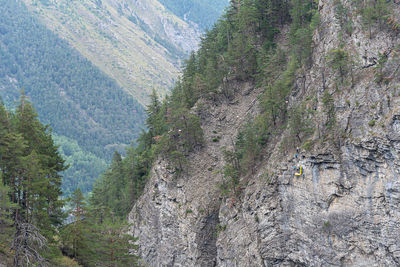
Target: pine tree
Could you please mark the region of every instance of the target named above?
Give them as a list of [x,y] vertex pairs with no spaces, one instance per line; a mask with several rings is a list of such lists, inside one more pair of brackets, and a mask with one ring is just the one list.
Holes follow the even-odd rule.
[[[10,127],[10,121],[9,123],[8,113],[2,103],[1,98],[0,99],[0,145],[3,145],[3,140],[5,136],[9,131]],[[3,146],[0,146],[0,150],[1,148]],[[0,151],[1,152],[1,149]],[[0,154],[1,156],[1,153]]]
[[78,260],[82,264],[87,265],[93,260],[94,254],[92,246],[92,242],[96,242],[96,238],[93,239],[93,235],[92,233],[95,226],[91,224],[90,216],[85,201],[84,197],[80,189],[76,189],[69,200],[69,204],[71,208],[70,213],[71,218],[72,222],[62,227],[60,232],[61,232],[63,251],[69,256]]
[[[22,94],[19,104],[16,111],[15,122],[16,129],[27,143],[23,153],[22,173],[18,176],[19,180],[17,193],[19,202],[23,211],[31,219],[25,222],[31,222],[39,227],[48,239],[54,232],[53,226],[61,223],[63,218],[61,209],[64,203],[60,199],[61,193],[61,175],[58,173],[65,170],[64,161],[58,153],[57,148],[54,144],[47,126],[42,125],[37,118],[37,114],[25,95]],[[29,196],[34,196],[36,203],[36,207],[29,206]],[[22,217],[17,219],[24,221]],[[37,165],[33,167],[32,163]]]
[[329,64],[333,70],[337,71],[341,82],[343,85],[344,81],[344,78],[351,69],[352,61],[350,56],[347,51],[341,48],[337,48],[339,49],[334,49],[330,51],[329,50],[328,58]]
[[4,136],[3,140],[0,167],[3,173],[4,184],[10,187],[11,202],[17,204],[17,205],[13,215],[15,221],[19,221],[20,213],[22,206],[21,201],[22,185],[23,181],[22,177],[24,161],[24,152],[27,146],[26,142],[21,134],[14,132],[10,132]]
[[2,173],[0,170],[0,253],[7,255],[10,249],[13,232],[15,231],[12,226],[13,222],[12,217],[12,212],[15,207],[16,206],[11,203],[9,195],[11,191],[9,187],[5,185],[3,179]]
[[187,108],[189,108],[193,106],[198,99],[199,97],[197,88],[194,87],[194,83],[195,75],[197,71],[197,60],[196,56],[194,52],[192,52],[190,56],[185,62],[185,63],[182,80],[184,101],[186,104]]
[[[64,162],[58,153],[57,148],[54,144],[47,126],[42,125],[39,121],[36,113],[26,96],[22,95],[16,113],[8,112],[0,104],[0,173],[2,178],[1,193],[2,203],[6,203],[5,197],[9,197],[13,207],[10,214],[6,215],[8,220],[12,219],[12,224],[16,226],[16,231],[14,235],[12,250],[15,255],[14,260],[14,265],[27,264],[44,264],[44,256],[52,258],[55,246],[55,226],[59,225],[63,219],[62,207],[64,202],[60,200],[61,192],[61,177],[59,172],[65,169]],[[42,250],[46,244],[51,248],[48,252]],[[4,212],[2,208],[2,219],[4,222]]]
[[127,175],[126,174],[121,156],[118,152],[115,152],[110,168],[103,174],[100,181],[95,184],[92,196],[90,199],[91,207],[103,207],[109,210],[112,210],[118,218],[124,218],[129,211],[131,202],[129,194],[129,187],[130,187]]
[[82,251],[83,244],[82,246],[81,241],[83,237],[83,223],[82,221],[84,217],[85,211],[85,207],[84,198],[82,193],[80,189],[76,189],[78,190],[74,191],[71,199],[71,203],[73,207],[72,214],[74,217],[74,222],[72,226],[72,230],[71,234],[72,242],[73,257],[76,257],[78,254],[78,250],[81,249]]
[[146,112],[148,116],[146,120],[146,126],[148,127],[150,135],[152,137],[156,136],[158,131],[157,130],[157,117],[159,113],[161,108],[161,104],[158,97],[157,93],[153,87],[152,93],[150,96],[150,102],[147,106]]
[[100,236],[99,242],[96,247],[96,251],[97,259],[94,261],[101,266],[114,267],[133,266],[131,267],[139,266],[138,261],[138,257],[133,252],[137,250],[138,246],[134,244],[137,239],[126,233],[127,229],[127,225],[125,223],[119,222],[111,213],[108,217],[98,228],[99,238]]

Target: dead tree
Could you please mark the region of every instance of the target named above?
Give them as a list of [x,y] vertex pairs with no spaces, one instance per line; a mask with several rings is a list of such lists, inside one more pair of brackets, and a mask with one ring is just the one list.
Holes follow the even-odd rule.
[[16,232],[12,244],[12,249],[15,253],[14,260],[14,267],[29,266],[33,266],[44,267],[48,266],[46,260],[40,255],[39,251],[47,247],[47,242],[46,238],[41,235],[37,227],[32,224],[28,223],[19,223],[16,228]]

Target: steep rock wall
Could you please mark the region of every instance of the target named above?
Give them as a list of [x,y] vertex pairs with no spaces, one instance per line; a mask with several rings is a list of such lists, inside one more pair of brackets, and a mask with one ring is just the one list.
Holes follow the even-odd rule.
[[[202,101],[198,103],[194,109],[202,119],[202,125],[206,138],[204,147],[189,156],[190,167],[187,173],[182,174],[178,179],[171,171],[166,161],[161,159],[152,169],[151,177],[147,184],[143,194],[130,213],[129,220],[132,225],[132,235],[139,237],[140,255],[150,266],[215,266],[217,253],[216,242],[216,228],[219,223],[220,195],[218,185],[222,180],[222,175],[218,170],[222,169],[224,163],[222,153],[222,147],[231,147],[239,128],[257,109],[256,100],[260,92],[250,84],[232,84],[237,94],[235,98],[228,101],[221,101],[216,107],[214,102]],[[216,137],[219,141],[215,142]]]
[[[204,148],[190,156],[191,168],[185,176],[175,180],[166,167],[167,163],[161,160],[153,169],[151,178],[142,197],[131,212],[132,233],[139,238],[140,256],[151,266],[372,266],[400,266],[400,205],[400,75],[396,70],[400,64],[397,58],[396,46],[400,43],[399,33],[388,29],[374,32],[374,36],[370,39],[349,1],[345,3],[353,14],[354,30],[351,36],[346,36],[340,41],[340,28],[334,14],[334,1],[320,1],[321,23],[314,35],[313,62],[311,67],[299,74],[289,101],[289,107],[311,98],[315,98],[314,104],[316,129],[311,141],[314,145],[310,151],[301,151],[299,158],[293,158],[296,152],[282,149],[282,144],[289,134],[284,133],[268,146],[264,159],[247,182],[241,195],[235,198],[224,199],[219,197],[218,185],[222,178],[221,174],[211,171],[223,168],[221,147],[231,146],[240,125],[249,117],[257,113],[256,102],[259,90],[248,90],[241,84],[234,101],[222,103],[218,106],[205,106],[210,114],[198,113],[204,117],[202,126],[208,139]],[[330,50],[338,48],[341,42],[352,57],[354,62],[351,84],[337,89],[337,75],[326,60]],[[326,91],[333,96],[335,105],[336,124],[329,134],[325,128],[326,116],[322,99]],[[375,82],[376,65],[380,54],[387,54],[388,58],[384,73],[394,74],[384,84]],[[297,177],[293,167],[300,163],[304,168],[303,176]],[[210,142],[216,130],[223,137],[219,143]]]

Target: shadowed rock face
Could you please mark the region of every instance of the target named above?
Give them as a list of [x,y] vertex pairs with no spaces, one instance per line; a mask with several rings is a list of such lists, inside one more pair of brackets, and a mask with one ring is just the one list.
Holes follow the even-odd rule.
[[[216,106],[203,100],[205,113],[199,113],[207,141],[202,149],[190,155],[191,167],[183,177],[174,179],[165,167],[167,163],[163,160],[154,166],[152,175],[144,194],[131,213],[132,233],[139,238],[140,253],[149,266],[281,266],[400,266],[400,75],[396,75],[386,84],[375,83],[374,58],[379,58],[378,51],[388,51],[388,62],[385,66],[385,73],[392,74],[400,63],[393,52],[400,39],[398,33],[390,30],[377,31],[372,38],[361,28],[360,17],[354,17],[354,30],[351,36],[344,37],[344,46],[356,62],[354,84],[336,92],[336,75],[325,62],[329,51],[339,47],[339,27],[335,19],[333,1],[320,1],[321,24],[314,34],[313,63],[310,69],[303,71],[294,88],[288,105],[295,105],[311,96],[316,98],[314,121],[317,129],[311,140],[315,145],[310,151],[302,151],[298,160],[294,158],[295,151],[281,152],[281,143],[288,134],[284,132],[269,144],[263,160],[251,176],[244,179],[246,185],[239,197],[224,199],[219,197],[218,186],[222,178],[220,174],[207,169],[217,170],[222,168],[223,162],[220,150],[223,146],[230,147],[244,118],[256,115],[258,111],[254,103],[260,91],[247,84],[231,84],[237,89],[235,99]],[[326,117],[323,107],[322,98],[326,90],[333,95],[337,122],[329,140],[329,133],[323,130]],[[211,143],[213,129],[223,136],[220,143]],[[294,175],[296,164],[302,164],[304,172],[300,177]],[[353,11],[353,7],[346,1],[348,8]]]
[[199,266],[216,266],[217,247],[216,246],[217,233],[216,231],[218,223],[218,211],[214,211],[214,212],[202,218],[200,231],[197,234],[195,242],[199,246],[200,256],[197,262]]

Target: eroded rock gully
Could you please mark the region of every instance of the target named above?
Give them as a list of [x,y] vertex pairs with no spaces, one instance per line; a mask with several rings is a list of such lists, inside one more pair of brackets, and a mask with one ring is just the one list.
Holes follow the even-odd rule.
[[[187,173],[176,180],[167,168],[168,163],[161,159],[154,167],[144,193],[131,212],[132,234],[139,238],[140,255],[149,266],[386,266],[400,266],[400,73],[385,84],[376,84],[372,64],[382,51],[392,51],[400,41],[398,33],[390,31],[375,32],[374,38],[369,38],[355,16],[354,33],[344,40],[344,48],[350,52],[356,62],[353,85],[339,91],[335,88],[335,74],[326,63],[326,54],[339,46],[339,27],[335,21],[333,1],[320,1],[321,25],[314,35],[313,65],[300,76],[288,104],[293,105],[311,96],[316,98],[316,124],[322,127],[325,120],[321,98],[326,90],[334,97],[337,128],[342,137],[339,142],[320,142],[326,133],[316,131],[311,141],[317,145],[308,152],[302,151],[298,160],[293,157],[294,151],[284,154],[280,148],[285,132],[270,145],[270,151],[249,180],[240,197],[236,199],[224,199],[220,197],[218,186],[222,179],[221,173],[215,172],[224,166],[221,147],[231,147],[241,125],[249,118],[257,114],[257,98],[261,91],[250,84],[231,84],[237,87],[234,99],[216,104],[202,100],[196,107],[202,119],[202,125],[206,138],[205,147],[189,156],[191,166]],[[393,73],[398,65],[392,52],[388,52],[387,73]],[[301,177],[295,176],[293,167],[298,163],[305,167]],[[219,142],[211,141],[216,134],[221,137]]]

